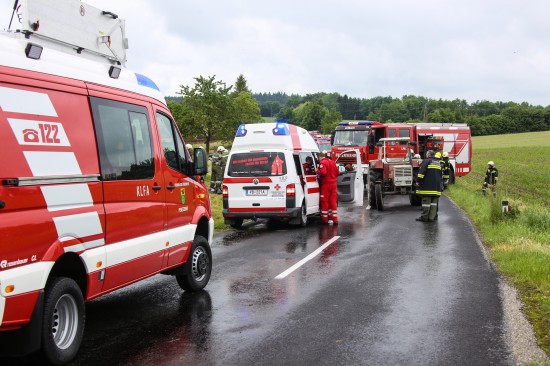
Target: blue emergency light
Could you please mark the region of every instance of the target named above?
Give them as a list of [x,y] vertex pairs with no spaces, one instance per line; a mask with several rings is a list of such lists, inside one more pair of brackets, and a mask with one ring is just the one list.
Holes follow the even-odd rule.
[[290,132],[288,126],[286,122],[277,122],[275,127],[272,131],[274,135],[290,135]]
[[247,133],[247,131],[245,127],[245,124],[240,124],[238,128],[236,133],[236,137],[242,137],[246,135]]
[[160,91],[160,90],[156,84],[149,78],[143,75],[136,73],[135,74],[139,85],[144,86]]

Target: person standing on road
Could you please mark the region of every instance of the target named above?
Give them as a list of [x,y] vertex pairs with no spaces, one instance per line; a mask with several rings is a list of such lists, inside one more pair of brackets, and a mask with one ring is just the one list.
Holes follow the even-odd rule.
[[321,222],[324,224],[329,224],[331,223],[338,224],[337,205],[338,198],[337,187],[337,177],[339,176],[340,172],[334,161],[328,158],[326,153],[323,152],[319,154],[320,160],[318,172],[321,189],[320,195],[321,217]]
[[488,165],[484,182],[482,189],[483,195],[486,195],[486,190],[490,185],[490,188],[493,194],[493,196],[496,196],[496,187],[498,175],[498,170],[495,165],[494,161],[490,161],[486,164]]
[[450,165],[448,152],[443,152],[442,155],[441,165],[442,167],[442,175],[443,189],[445,189],[448,187],[450,176]]
[[437,208],[440,195],[441,197],[442,181],[441,166],[439,160],[435,158],[434,150],[429,150],[426,154],[426,159],[423,160],[418,172],[416,184],[417,187],[416,192],[422,199],[422,212],[420,217],[416,219],[416,221],[427,222],[431,222],[435,220],[437,215]]
[[[217,193],[217,191],[221,185],[221,182],[223,178],[222,159],[222,154],[225,150],[223,146],[219,146],[216,151],[216,153],[211,156],[210,159],[212,162],[212,170],[210,186],[209,192],[213,193]],[[220,191],[221,194],[221,188]]]

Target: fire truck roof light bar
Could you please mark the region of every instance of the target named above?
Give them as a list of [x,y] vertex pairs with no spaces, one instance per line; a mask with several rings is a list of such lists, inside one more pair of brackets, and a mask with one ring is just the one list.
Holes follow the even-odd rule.
[[362,125],[371,125],[375,122],[371,121],[360,121],[356,122],[340,122],[339,125],[342,126]]

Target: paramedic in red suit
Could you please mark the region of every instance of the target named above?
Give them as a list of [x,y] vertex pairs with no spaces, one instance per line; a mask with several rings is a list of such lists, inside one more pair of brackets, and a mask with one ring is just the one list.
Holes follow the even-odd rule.
[[337,205],[338,196],[337,195],[337,178],[340,173],[339,170],[334,161],[326,157],[326,153],[320,153],[319,156],[321,159],[319,165],[318,173],[320,180],[321,192],[320,196],[321,216],[321,221],[323,224],[330,223],[338,224]]

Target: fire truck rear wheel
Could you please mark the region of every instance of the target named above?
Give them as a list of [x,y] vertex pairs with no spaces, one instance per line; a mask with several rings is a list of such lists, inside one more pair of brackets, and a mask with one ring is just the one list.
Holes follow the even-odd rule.
[[184,274],[180,274],[176,275],[177,282],[182,289],[186,291],[198,291],[203,289],[209,281],[211,275],[212,265],[212,257],[210,248],[207,241],[204,237],[197,235],[194,240],[188,260],[188,262],[184,264]]
[[83,296],[81,290],[77,284],[73,279],[65,277],[58,277],[53,279],[46,287],[42,333],[42,355],[49,363],[57,365],[68,363],[76,356],[83,338],[85,321],[85,308]]
[[375,192],[376,204],[377,208],[379,211],[383,211],[384,210],[383,197],[382,190],[382,186],[379,182],[378,184],[375,184]]

